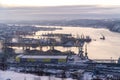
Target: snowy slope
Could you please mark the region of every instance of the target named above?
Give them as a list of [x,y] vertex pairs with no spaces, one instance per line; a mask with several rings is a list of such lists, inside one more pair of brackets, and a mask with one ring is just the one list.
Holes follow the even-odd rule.
[[[34,78],[35,76],[30,74],[16,73],[17,72],[7,71],[0,71],[0,80],[5,80],[9,79],[13,80],[34,80]],[[25,78],[26,78],[27,79],[25,79]]]
[[[27,74],[19,73],[11,71],[0,71],[0,80],[10,80],[8,79],[13,80],[62,80],[60,78],[56,78],[53,76],[50,77],[46,76],[41,76],[39,77],[31,74]],[[66,79],[63,80],[74,80],[70,78]]]

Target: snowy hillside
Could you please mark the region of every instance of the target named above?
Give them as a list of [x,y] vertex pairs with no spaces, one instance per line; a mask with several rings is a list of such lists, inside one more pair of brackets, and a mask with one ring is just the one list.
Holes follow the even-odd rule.
[[[40,77],[30,74],[17,73],[12,71],[0,71],[0,80],[62,80],[60,78],[56,78],[53,76],[50,77],[46,76],[40,76]],[[64,80],[74,80],[70,78],[66,79]]]
[[38,77],[30,74],[26,74],[18,73],[10,71],[0,71],[0,80],[34,80],[35,77]]
[[[61,80],[61,78],[55,78],[54,76],[48,77],[50,76],[39,76],[41,77],[30,74],[27,74],[19,73],[11,71],[0,71],[0,80]],[[87,74],[84,74],[83,80],[91,80],[91,76],[90,73],[85,73]],[[66,79],[63,80],[75,80],[77,79],[68,78]]]

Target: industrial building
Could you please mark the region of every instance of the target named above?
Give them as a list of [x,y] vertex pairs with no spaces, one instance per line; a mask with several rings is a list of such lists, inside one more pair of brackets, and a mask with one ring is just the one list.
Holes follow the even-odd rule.
[[55,64],[62,63],[66,63],[67,59],[68,56],[66,55],[19,55],[16,57],[16,61],[22,63],[27,62],[29,62],[33,63],[31,62],[38,63],[57,63]]

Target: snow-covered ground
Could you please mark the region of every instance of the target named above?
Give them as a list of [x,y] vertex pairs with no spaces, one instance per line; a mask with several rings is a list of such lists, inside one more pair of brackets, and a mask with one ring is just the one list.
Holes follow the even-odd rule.
[[6,79],[10,80],[8,79],[13,80],[34,80],[34,77],[38,77],[30,74],[17,73],[12,71],[0,71],[0,80],[8,80]]
[[[31,74],[27,74],[19,73],[11,71],[0,71],[0,80],[63,80],[60,78],[56,78],[53,76],[48,77],[50,76],[36,76]],[[68,79],[63,79],[66,80],[74,80],[70,78],[66,78]]]
[[89,73],[84,73],[83,78],[83,80],[92,80],[92,74],[88,72]]

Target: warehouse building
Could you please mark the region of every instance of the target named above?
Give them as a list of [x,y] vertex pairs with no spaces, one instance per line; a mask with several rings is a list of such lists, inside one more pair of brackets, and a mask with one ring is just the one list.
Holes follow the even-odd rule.
[[67,57],[69,56],[65,55],[18,55],[16,58],[16,62],[21,63],[26,63],[24,62],[31,63],[57,63],[55,64],[62,63],[66,63],[67,61]]

